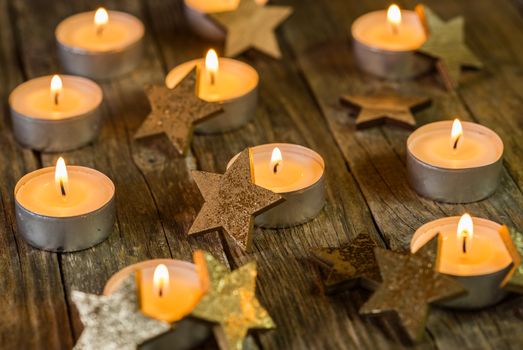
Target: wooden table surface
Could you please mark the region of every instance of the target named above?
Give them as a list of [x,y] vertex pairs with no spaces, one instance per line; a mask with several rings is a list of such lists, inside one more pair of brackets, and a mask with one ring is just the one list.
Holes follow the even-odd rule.
[[[342,244],[361,232],[368,232],[381,244],[395,250],[405,250],[415,229],[431,220],[464,212],[523,228],[523,116],[523,4],[518,0],[430,0],[429,5],[445,20],[462,14],[466,19],[467,43],[486,65],[483,71],[465,72],[459,91],[448,94],[433,74],[402,84],[381,81],[361,73],[356,68],[347,33],[351,21],[367,11],[386,8],[388,0],[294,0],[270,1],[294,6],[295,14],[277,31],[284,58],[279,62],[252,50],[240,58],[256,68],[261,76],[259,104],[254,121],[239,130],[221,135],[195,136],[189,157],[180,158],[164,136],[137,143],[131,138],[150,110],[143,89],[143,83],[160,83],[169,69],[182,62],[203,55],[212,44],[189,33],[180,0],[127,0],[102,2],[105,7],[130,12],[142,19],[146,26],[146,55],[139,68],[126,77],[103,83],[105,124],[98,139],[87,147],[64,154],[43,154],[21,148],[13,139],[9,119],[7,96],[23,80],[60,71],[54,40],[54,29],[60,20],[74,13],[93,9],[102,3],[85,0],[0,0],[0,88],[3,114],[0,129],[0,198],[0,349],[70,349],[83,328],[70,298],[72,288],[99,294],[108,278],[116,271],[132,263],[151,258],[168,257],[190,260],[193,249],[206,249],[233,268],[253,259],[259,264],[258,295],[275,320],[279,329],[256,336],[256,343],[263,349],[386,349],[410,347],[394,319],[374,320],[361,317],[356,313],[369,294],[358,290],[330,298],[318,293],[318,270],[308,257],[311,247]],[[327,164],[327,203],[320,216],[308,224],[281,230],[255,229],[252,254],[243,254],[229,241],[215,233],[189,238],[185,235],[203,201],[190,175],[191,168],[223,173],[228,159],[248,146],[277,141],[302,144],[320,152]],[[385,86],[404,93],[431,96],[433,105],[416,116],[420,124],[458,116],[492,127],[505,142],[505,157],[501,186],[490,199],[467,205],[447,205],[420,198],[407,186],[405,164],[405,141],[410,132],[388,126],[357,132],[348,110],[337,102],[341,94],[372,92]],[[108,240],[93,248],[73,254],[55,254],[32,249],[17,233],[14,214],[13,189],[19,177],[37,168],[53,165],[60,155],[70,163],[97,168],[113,179],[117,189],[117,225]],[[487,349],[522,348],[523,297],[512,296],[497,306],[469,313],[434,308],[428,320],[424,340],[416,347],[447,349]],[[399,1],[402,7],[414,7],[415,1]]]

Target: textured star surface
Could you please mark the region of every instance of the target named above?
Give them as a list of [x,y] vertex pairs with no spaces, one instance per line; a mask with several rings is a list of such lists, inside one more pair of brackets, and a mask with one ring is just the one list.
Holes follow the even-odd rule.
[[225,56],[236,56],[249,49],[254,48],[266,54],[275,58],[281,58],[281,52],[274,31],[282,22],[290,16],[292,12],[292,8],[287,6],[269,6],[259,5],[253,0],[240,0],[238,7],[233,11],[210,14],[210,17],[220,25],[226,29],[227,35],[225,46]]
[[499,232],[502,239],[513,261],[511,269],[503,281],[501,286],[512,292],[523,294],[523,266],[522,262],[523,252],[523,234],[514,229],[509,229],[507,226],[503,225]]
[[482,67],[482,63],[471,51],[465,44],[464,29],[464,19],[460,16],[445,22],[426,6],[423,6],[423,14],[427,28],[429,32],[428,38],[424,44],[418,50],[438,60],[437,68],[444,81],[447,88],[451,89],[455,88],[458,84],[461,71],[461,66]]
[[216,230],[220,230],[232,238],[237,245],[244,251],[248,251],[251,245],[254,222],[254,216],[268,210],[283,201],[283,197],[253,183],[253,171],[251,165],[252,159],[249,148],[240,153],[236,160],[223,175],[193,170],[192,175],[205,201],[193,224],[189,230],[189,235],[208,232]]
[[218,340],[222,349],[241,350],[249,329],[270,329],[275,327],[273,320],[257,299],[255,294],[257,270],[255,262],[248,263],[231,272],[210,254],[205,252],[197,251],[195,255],[195,262],[200,272],[207,276],[207,292],[193,311],[192,315],[201,319],[218,324],[220,328]]
[[360,309],[360,313],[373,315],[388,312],[395,312],[406,331],[412,340],[418,340],[423,334],[430,303],[453,298],[465,293],[464,288],[455,280],[436,271],[440,238],[439,234],[414,254],[401,254],[377,247],[375,251],[383,282],[372,296]]
[[361,233],[349,243],[336,248],[319,248],[313,251],[313,256],[320,265],[328,269],[327,275],[323,282],[328,293],[340,292],[355,287],[363,287],[369,289],[375,289],[381,281],[381,277],[379,269],[374,253],[375,243],[369,235],[365,233]]
[[71,297],[79,312],[84,329],[74,348],[78,350],[136,350],[140,344],[169,330],[171,326],[167,323],[149,318],[141,313],[139,306],[135,280],[134,275],[126,279],[118,290],[109,296],[98,296],[77,291],[73,291]]
[[404,127],[411,128],[415,126],[416,122],[411,110],[428,105],[430,100],[424,97],[404,96],[389,94],[379,94],[374,96],[354,95],[345,95],[341,97],[341,102],[344,104],[361,108],[356,118],[356,127],[360,129],[388,123]]
[[146,86],[146,93],[151,105],[151,112],[136,133],[134,138],[141,138],[165,133],[180,154],[185,154],[189,147],[193,133],[194,125],[209,119],[223,110],[219,104],[207,102],[199,98],[196,94],[196,87],[197,75],[195,67],[174,89],[170,89],[163,85],[154,85]]

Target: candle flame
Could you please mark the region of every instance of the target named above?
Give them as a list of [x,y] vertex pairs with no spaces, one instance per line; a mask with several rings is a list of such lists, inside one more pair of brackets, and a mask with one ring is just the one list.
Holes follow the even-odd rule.
[[450,139],[452,148],[457,150],[458,145],[463,138],[463,130],[462,125],[458,118],[455,118],[453,122],[451,132],[451,137]]
[[64,160],[61,156],[57,161],[55,169],[55,184],[58,191],[62,197],[65,197],[67,193],[68,181],[68,177],[67,168]]
[[396,32],[398,27],[401,23],[402,19],[401,11],[399,7],[395,4],[391,4],[393,5],[390,5],[387,11],[387,21],[392,27],[395,32]]
[[273,150],[271,155],[270,166],[274,174],[275,174],[282,169],[281,168],[283,161],[282,154],[279,148],[275,147]]
[[109,20],[109,16],[107,11],[102,7],[101,7],[96,10],[94,17],[94,23],[96,27],[97,33],[97,35],[101,35],[103,31],[105,26],[108,22]]
[[462,242],[462,250],[465,254],[469,248],[470,249],[474,232],[473,231],[473,222],[471,217],[468,213],[464,213],[466,214],[462,215],[458,223],[457,232],[458,242]]
[[209,73],[210,77],[211,85],[214,85],[216,75],[219,69],[219,62],[217,54],[215,50],[214,49],[210,49],[207,53],[205,59],[205,70]]
[[161,264],[157,265],[154,271],[153,278],[153,285],[155,293],[156,294],[160,297],[162,297],[167,291],[169,283],[169,272],[167,268],[164,264]]
[[54,75],[51,80],[50,87],[51,94],[55,105],[58,105],[59,101],[59,96],[62,90],[63,85],[62,80],[59,75]]

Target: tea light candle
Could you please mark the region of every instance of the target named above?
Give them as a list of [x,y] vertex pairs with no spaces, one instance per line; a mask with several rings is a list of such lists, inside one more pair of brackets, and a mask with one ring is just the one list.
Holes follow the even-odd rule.
[[500,224],[482,218],[471,218],[467,213],[461,217],[451,217],[435,220],[420,227],[415,233],[411,241],[411,252],[415,252],[438,233],[442,234],[442,243],[439,260],[438,271],[451,276],[459,281],[467,289],[468,294],[441,304],[445,306],[461,308],[482,308],[499,302],[506,294],[499,286],[511,267],[512,259],[499,234]]
[[88,248],[105,240],[112,231],[115,219],[114,195],[115,191],[114,184],[107,176],[96,170],[79,166],[66,166],[63,159],[59,158],[56,167],[43,168],[32,172],[22,177],[15,186],[16,216],[19,233],[33,246],[40,249],[59,252],[70,252]]
[[[255,224],[261,227],[275,228],[280,227],[288,227],[306,222],[316,217],[323,208],[325,200],[324,170],[325,166],[323,158],[317,153],[312,150],[302,146],[283,143],[276,143],[256,146],[251,148],[254,170],[254,184],[280,194],[286,199],[283,203],[256,217]],[[229,162],[228,167],[233,163],[237,156]]]
[[362,70],[380,77],[391,79],[402,79],[415,77],[431,69],[432,65],[431,60],[415,52],[426,40],[425,29],[416,12],[399,9],[398,5],[391,5],[388,10],[376,11],[365,14],[354,21],[351,28],[351,33],[353,40],[353,48],[358,65]]
[[259,76],[255,69],[249,65],[240,61],[228,58],[219,58],[212,48],[206,55],[205,59],[197,59],[181,64],[170,71],[165,80],[167,87],[174,88],[196,65],[198,69],[198,88],[197,95],[205,101],[219,103],[224,111],[214,118],[199,124],[195,128],[195,132],[206,133],[218,133],[237,129],[250,121],[254,115],[257,103]]
[[[225,40],[226,33],[221,27],[208,18],[207,14],[222,12],[227,12],[235,10],[238,6],[240,0],[184,0],[184,11],[190,27],[194,32],[202,37],[210,40],[219,41]],[[265,5],[269,0],[252,0],[261,5]]]
[[103,97],[102,89],[94,82],[85,78],[73,76],[60,76],[56,75],[36,78],[23,83],[15,88],[9,96],[9,102],[14,135],[18,142],[25,146],[39,151],[50,152],[66,151],[80,147],[92,141],[99,133],[102,121],[100,107]]
[[122,282],[134,272],[136,275],[142,312],[149,317],[175,324],[174,330],[145,346],[141,346],[147,349],[187,349],[192,348],[206,339],[210,334],[210,327],[187,318],[205,292],[194,264],[183,261],[168,259],[153,259],[131,265],[114,274],[107,282],[104,289],[104,295],[109,295],[116,291]]
[[142,58],[144,29],[143,23],[135,17],[126,13],[115,11],[106,11],[103,7],[95,11],[80,13],[67,18],[58,25],[55,31],[60,61],[65,70],[72,73],[98,79],[107,79],[125,74],[133,70],[139,63]]
[[407,165],[408,179],[411,186],[418,194],[437,201],[455,203],[464,203],[476,201],[486,198],[495,191],[499,183],[502,166],[503,142],[495,132],[481,125],[469,122],[456,121],[442,121],[428,124],[419,128],[410,135],[407,141]]

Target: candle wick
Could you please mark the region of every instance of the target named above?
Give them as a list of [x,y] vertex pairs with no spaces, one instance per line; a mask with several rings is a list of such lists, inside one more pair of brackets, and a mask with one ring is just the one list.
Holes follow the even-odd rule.
[[398,28],[397,24],[392,24],[392,29],[393,35],[397,35],[398,33]]
[[55,92],[54,97],[54,105],[57,106],[58,106],[59,102],[59,93],[57,92]]
[[461,136],[458,136],[455,141],[453,145],[453,149],[456,150],[457,148],[458,143]]
[[64,198],[66,195],[66,193],[64,185],[63,180],[60,180],[60,186],[61,194]]
[[462,246],[462,250],[465,255],[467,252],[467,246],[466,241],[467,237],[465,235],[463,238]]
[[162,297],[163,295],[163,288],[162,284],[159,288],[159,297]]
[[216,81],[215,74],[214,72],[210,72],[210,84],[214,86],[215,84],[215,79]]
[[278,167],[280,163],[278,162],[276,162],[273,168],[273,173],[276,174],[278,170]]
[[101,37],[103,33],[104,29],[104,25],[99,25],[97,26],[96,35],[99,37]]

